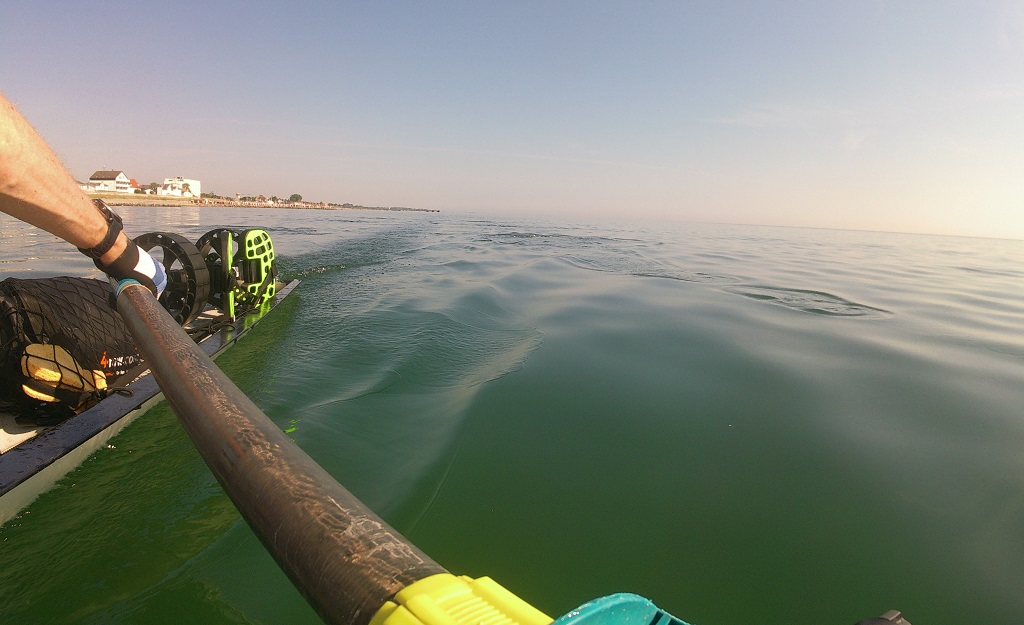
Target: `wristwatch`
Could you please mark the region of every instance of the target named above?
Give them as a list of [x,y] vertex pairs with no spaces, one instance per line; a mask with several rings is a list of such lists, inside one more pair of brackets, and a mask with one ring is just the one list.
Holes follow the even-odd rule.
[[97,198],[92,200],[97,209],[103,216],[107,223],[107,231],[103,240],[93,248],[78,248],[80,252],[91,258],[97,260],[107,252],[114,244],[123,227],[122,218],[111,210],[102,199]]

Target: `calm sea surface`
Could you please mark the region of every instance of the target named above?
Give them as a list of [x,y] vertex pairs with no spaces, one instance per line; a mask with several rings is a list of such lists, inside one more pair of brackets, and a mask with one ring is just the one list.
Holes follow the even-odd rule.
[[[855,232],[714,225],[616,225],[404,212],[122,208],[129,232],[173,231],[195,239],[216,225],[263,225],[271,231],[285,276],[304,281],[294,297],[217,362],[314,459],[437,561],[455,573],[493,578],[554,617],[611,591],[641,593],[693,625],[846,624],[898,607],[914,625],[1024,622],[1024,242]],[[239,517],[165,405],[150,412],[0,530],[0,623],[315,623],[319,622]],[[97,275],[86,259],[54,238],[0,215],[0,276]]]

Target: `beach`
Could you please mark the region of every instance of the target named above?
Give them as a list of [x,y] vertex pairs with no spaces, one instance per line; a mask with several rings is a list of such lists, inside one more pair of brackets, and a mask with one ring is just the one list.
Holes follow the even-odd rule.
[[373,210],[419,212],[441,212],[437,209],[428,209],[401,207],[364,206],[348,204],[280,200],[276,201],[246,201],[220,197],[211,197],[193,198],[144,194],[104,193],[88,193],[89,197],[103,199],[109,206],[197,206],[255,208],[304,209],[323,210]]

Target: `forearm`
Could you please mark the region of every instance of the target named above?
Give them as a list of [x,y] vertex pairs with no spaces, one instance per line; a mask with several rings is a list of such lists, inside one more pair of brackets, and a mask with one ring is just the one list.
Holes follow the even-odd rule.
[[[53,152],[29,124],[0,92],[0,210],[49,232],[78,247],[89,248],[96,246],[106,235],[107,223]],[[127,243],[127,237],[121,234],[113,247],[102,257],[101,262],[109,263],[123,251]]]

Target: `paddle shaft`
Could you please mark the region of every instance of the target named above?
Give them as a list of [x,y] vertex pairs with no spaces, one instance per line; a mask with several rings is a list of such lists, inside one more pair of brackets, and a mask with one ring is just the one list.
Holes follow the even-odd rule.
[[117,307],[162,390],[194,444],[243,517],[300,592],[328,624],[366,625],[385,602],[408,584],[445,570],[395,531],[344,488],[284,434],[255,404],[230,381],[186,334],[143,286],[128,285],[118,293]]

